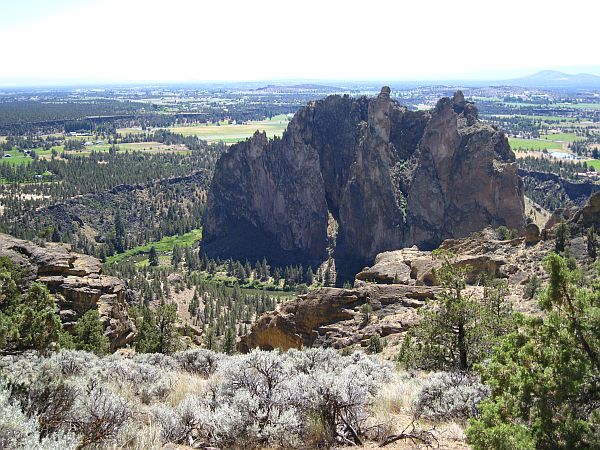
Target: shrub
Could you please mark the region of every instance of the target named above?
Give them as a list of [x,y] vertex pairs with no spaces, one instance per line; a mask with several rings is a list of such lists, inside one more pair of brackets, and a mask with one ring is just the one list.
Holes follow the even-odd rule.
[[538,276],[534,274],[527,281],[524,288],[524,295],[526,299],[533,299],[539,290],[541,286],[542,282]]
[[83,375],[91,371],[99,364],[100,360],[95,354],[84,351],[68,350],[63,350],[53,354],[48,360],[48,364],[54,366],[59,370],[61,374],[67,377],[74,376]]
[[93,309],[86,312],[77,322],[75,326],[73,339],[74,347],[78,350],[82,350],[93,353],[97,355],[104,355],[109,353],[110,347],[110,343],[108,337],[104,335],[103,325],[100,321],[99,315],[97,310]]
[[77,398],[69,415],[69,420],[76,432],[82,435],[82,446],[103,442],[116,436],[119,431],[132,415],[126,400],[113,392],[105,385],[90,381]]
[[520,449],[557,449],[598,448],[600,423],[599,405],[600,353],[600,284],[596,278],[588,280],[577,271],[569,270],[566,259],[553,252],[543,262],[549,277],[549,286],[538,296],[540,305],[545,314],[541,317],[521,318],[517,329],[503,338],[490,359],[479,367],[484,382],[491,387],[491,396],[480,404],[481,416],[471,420],[467,433],[468,441],[475,450],[493,448]]
[[383,350],[384,344],[379,334],[375,333],[369,337],[367,348],[368,353],[372,354],[381,353]]
[[192,349],[184,351],[178,352],[173,355],[174,360],[177,362],[179,368],[184,371],[202,376],[207,377],[214,373],[220,361],[224,360],[224,355],[205,349]]
[[77,448],[79,440],[75,435],[60,431],[50,436],[42,437],[40,434],[38,418],[34,415],[28,417],[21,409],[17,403],[11,401],[10,390],[4,381],[0,385],[0,448],[5,449],[26,449],[49,450],[67,450]]
[[497,228],[496,231],[498,235],[501,240],[510,240],[515,239],[518,235],[518,231],[515,229],[510,229],[505,226],[502,225]]
[[416,398],[413,407],[416,417],[424,416],[430,419],[447,421],[457,419],[464,420],[471,417],[478,417],[477,405],[490,394],[489,387],[482,384],[478,376],[465,372],[439,372],[432,375],[423,386]]
[[168,395],[172,384],[169,372],[148,364],[118,357],[116,358],[109,358],[105,364],[103,364],[99,372],[99,376],[106,382],[111,382],[116,384],[121,388],[127,388],[144,403],[148,404],[157,399],[163,399]]

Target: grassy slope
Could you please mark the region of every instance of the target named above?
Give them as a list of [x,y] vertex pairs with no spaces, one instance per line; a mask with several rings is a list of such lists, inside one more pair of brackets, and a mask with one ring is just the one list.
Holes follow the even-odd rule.
[[157,252],[160,253],[171,252],[175,244],[184,247],[190,246],[201,239],[202,233],[202,229],[197,229],[185,234],[165,237],[157,242],[152,242],[145,245],[132,248],[123,253],[117,254],[107,258],[106,263],[111,264],[142,254],[145,254],[149,252],[151,247],[154,246]]

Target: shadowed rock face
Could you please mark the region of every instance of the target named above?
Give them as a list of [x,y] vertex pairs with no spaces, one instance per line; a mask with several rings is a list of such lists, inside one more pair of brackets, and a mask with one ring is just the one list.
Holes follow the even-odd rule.
[[390,98],[390,90],[385,86],[377,98],[331,96],[306,106],[295,115],[281,139],[268,140],[264,134],[257,133],[247,141],[234,145],[218,162],[212,182],[204,222],[203,250],[212,257],[256,260],[266,256],[272,264],[317,264],[327,258],[327,226],[329,213],[339,225],[334,253],[339,281],[351,278],[380,252],[415,245],[431,249],[447,238],[460,237],[489,225],[519,228],[523,226],[523,190],[514,157],[504,134],[478,121],[476,107],[457,92],[453,98],[442,98],[432,111],[410,111]]

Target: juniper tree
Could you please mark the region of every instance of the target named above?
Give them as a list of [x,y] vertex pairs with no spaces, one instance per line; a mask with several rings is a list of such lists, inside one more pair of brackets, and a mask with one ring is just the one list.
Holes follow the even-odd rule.
[[486,288],[484,298],[479,300],[466,291],[466,276],[471,267],[458,265],[452,255],[445,252],[437,252],[436,257],[441,259],[442,266],[433,273],[443,290],[437,297],[435,307],[424,308],[418,312],[422,317],[419,323],[409,331],[403,342],[398,358],[405,366],[431,370],[470,370],[474,364],[489,356],[494,345],[500,337],[513,327],[512,312],[505,299],[507,290],[504,284],[496,282]]
[[478,367],[484,382],[492,388],[492,396],[480,404],[481,417],[471,421],[467,432],[468,442],[476,449],[555,449],[598,448],[600,424],[600,286],[598,279],[586,280],[578,270],[569,270],[566,259],[553,252],[544,260],[544,266],[550,278],[548,287],[539,297],[544,317],[519,317],[519,326],[501,340],[490,360]]

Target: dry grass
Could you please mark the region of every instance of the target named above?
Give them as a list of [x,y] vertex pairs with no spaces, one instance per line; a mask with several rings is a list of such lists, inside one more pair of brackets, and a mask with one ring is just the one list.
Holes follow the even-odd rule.
[[174,377],[171,390],[166,400],[166,403],[175,406],[181,402],[187,396],[200,393],[204,391],[207,384],[207,380],[201,377],[191,374],[182,372],[178,372]]
[[152,421],[142,425],[138,422],[130,422],[122,429],[117,440],[118,444],[104,444],[102,449],[119,450],[123,449],[134,450],[156,450],[164,448],[162,439],[160,433],[160,427]]
[[[457,422],[436,423],[420,419],[416,422],[413,413],[413,404],[424,384],[431,374],[423,372],[417,372],[411,373],[403,371],[397,371],[390,382],[383,386],[376,399],[372,412],[372,416],[368,422],[368,427],[378,425],[378,436],[372,436],[372,441],[364,443],[363,449],[372,449],[379,448],[379,444],[385,437],[403,432],[413,421],[416,430],[427,430],[439,444],[439,448],[450,449],[466,449],[471,448],[466,444],[464,431],[465,425]],[[390,450],[429,448],[425,444],[414,441],[403,439],[383,447]]]

